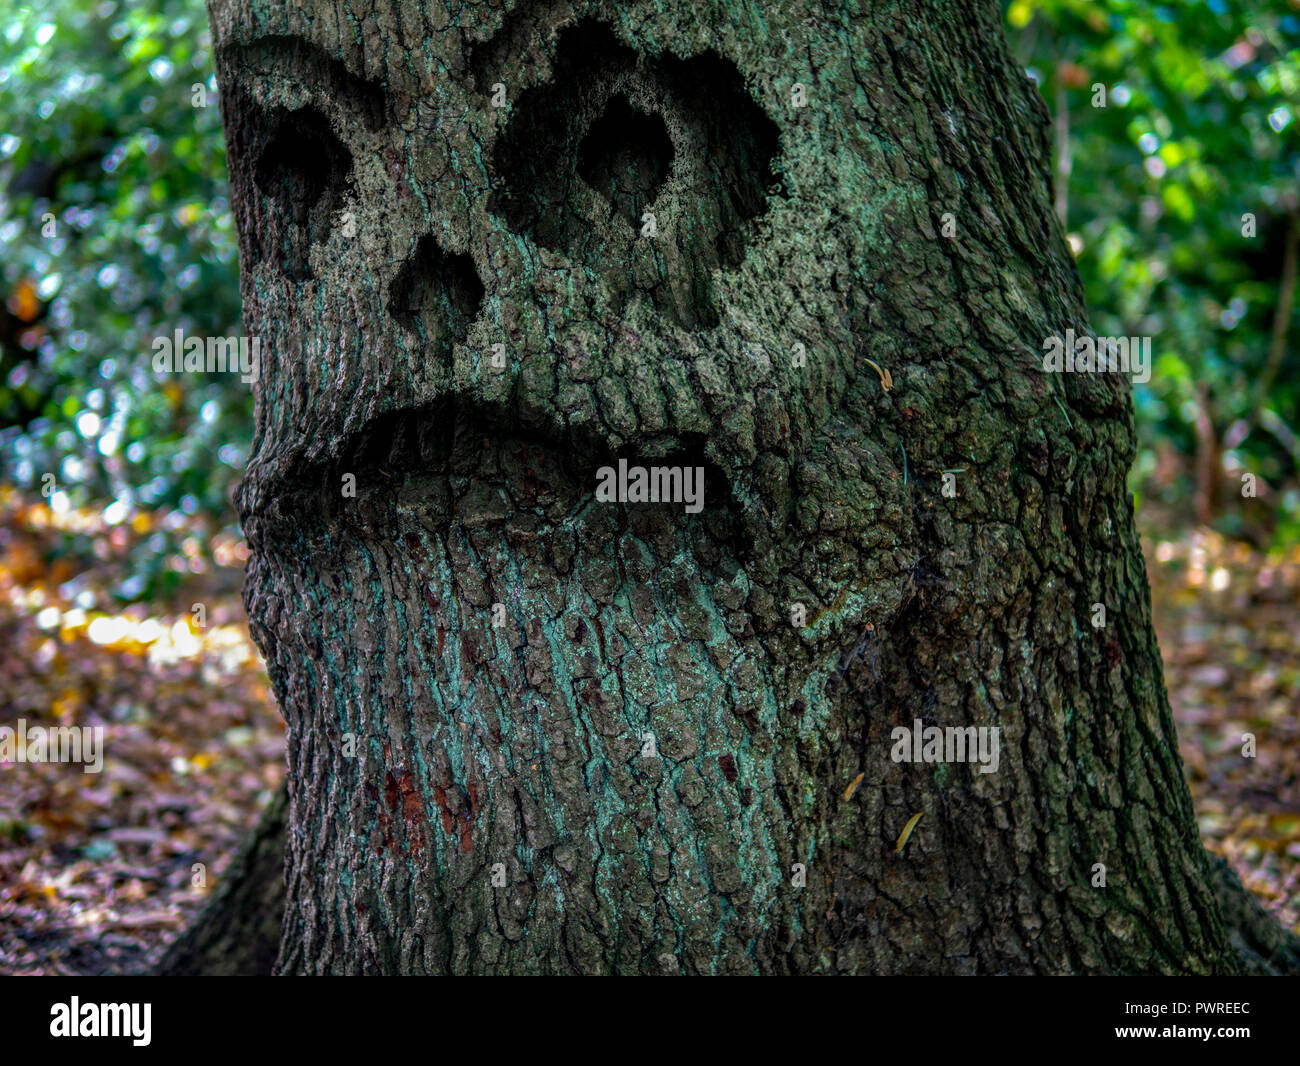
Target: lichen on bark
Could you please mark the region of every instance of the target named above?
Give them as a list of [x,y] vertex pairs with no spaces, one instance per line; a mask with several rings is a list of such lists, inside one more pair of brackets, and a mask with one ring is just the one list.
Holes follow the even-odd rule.
[[[251,549],[245,603],[288,726],[292,784],[281,972],[1087,973],[1220,971],[1237,967],[1183,782],[1124,477],[1134,449],[1127,385],[1044,375],[1035,353],[1044,335],[1087,324],[1077,275],[1051,211],[1043,104],[1005,49],[995,3],[651,3],[373,4],[209,0],[222,87],[247,327],[264,342],[254,452],[237,498]],[[706,510],[593,503],[596,469],[618,457],[706,469]],[[889,731],[914,720],[1001,729],[1000,772],[891,761]],[[914,814],[924,814],[901,855],[893,845]],[[1093,602],[1109,607],[1105,630],[1087,623]],[[1107,888],[1091,887],[1094,863],[1108,866]]]

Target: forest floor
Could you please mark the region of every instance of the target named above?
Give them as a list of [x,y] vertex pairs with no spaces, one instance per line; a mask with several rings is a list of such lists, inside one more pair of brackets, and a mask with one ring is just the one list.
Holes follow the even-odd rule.
[[[213,891],[236,847],[283,776],[284,732],[259,655],[249,639],[239,595],[245,549],[233,536],[171,530],[176,549],[167,561],[173,589],[153,603],[122,607],[112,594],[131,579],[132,560],[160,526],[147,514],[110,527],[98,513],[54,513],[45,505],[0,489],[0,726],[102,726],[110,757],[97,775],[77,765],[0,761],[0,974],[89,974],[131,971],[155,956]],[[1278,558],[1199,530],[1178,539],[1145,539],[1156,621],[1188,779],[1205,843],[1229,859],[1247,885],[1279,920],[1300,933],[1300,549]],[[1255,756],[1243,758],[1243,733],[1255,736]],[[216,566],[198,550],[207,537]]]

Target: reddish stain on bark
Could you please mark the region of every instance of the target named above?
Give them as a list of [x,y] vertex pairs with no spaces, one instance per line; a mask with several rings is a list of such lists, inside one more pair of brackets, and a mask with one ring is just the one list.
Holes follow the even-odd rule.
[[[382,856],[384,849],[392,847],[393,842],[391,832],[391,820],[387,813],[381,808],[378,812],[378,827],[383,841],[382,845],[375,843],[374,848],[376,856]],[[379,796],[378,791],[373,784],[367,783],[365,787],[368,798],[373,805],[379,805]],[[385,792],[389,791],[386,784]]]
[[463,632],[460,643],[462,654],[462,667],[468,671],[473,671],[482,661],[480,650],[477,642],[471,632]]
[[1112,632],[1107,640],[1104,651],[1105,664],[1107,669],[1109,670],[1119,665],[1122,660],[1122,654],[1118,632]]
[[734,782],[738,776],[738,771],[734,759],[729,753],[718,758],[718,763],[725,777],[728,782]]
[[[389,771],[385,783],[385,801],[388,808],[395,811],[400,807],[402,815],[407,827],[407,835],[413,848],[418,852],[424,848],[424,810],[422,801],[413,776],[409,770],[403,770],[399,777]],[[387,817],[383,818],[386,842],[391,843],[387,830]]]
[[404,771],[399,782],[402,794],[403,814],[409,826],[419,828],[423,822],[423,806],[412,774],[408,771]]
[[435,798],[441,813],[441,819],[445,834],[451,835],[454,820],[453,813],[444,787],[440,785],[434,785],[434,792]]
[[[472,850],[471,829],[473,815],[477,807],[477,787],[471,783],[468,787],[468,793],[464,792],[454,785],[434,785],[434,795],[439,808],[444,832],[450,837],[454,835],[458,838],[458,845],[460,853],[468,853]],[[451,796],[448,792],[448,788],[454,791]]]

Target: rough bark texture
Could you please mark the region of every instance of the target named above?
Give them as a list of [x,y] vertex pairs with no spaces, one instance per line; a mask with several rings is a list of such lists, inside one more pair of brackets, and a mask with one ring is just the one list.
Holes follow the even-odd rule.
[[[245,602],[288,726],[292,797],[280,972],[1211,973],[1241,968],[1245,941],[1230,938],[1183,780],[1125,477],[1135,449],[1128,386],[1118,375],[1044,375],[1042,338],[1087,327],[1078,277],[1051,209],[1046,110],[1006,50],[995,4],[942,0],[851,5],[715,2],[449,4],[211,0],[248,329],[262,344],[255,447],[238,499],[251,549]],[[596,469],[615,459],[706,467],[706,509],[594,503]],[[1000,769],[892,761],[890,731],[913,722],[1001,728]],[[1259,934],[1250,948],[1265,970],[1285,954]],[[924,813],[901,855],[894,842],[915,813]],[[943,471],[956,471],[957,497],[943,496]]]

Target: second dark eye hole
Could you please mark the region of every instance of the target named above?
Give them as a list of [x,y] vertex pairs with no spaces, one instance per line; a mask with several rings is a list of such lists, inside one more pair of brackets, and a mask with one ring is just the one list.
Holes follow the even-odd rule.
[[623,95],[611,100],[602,114],[591,126],[579,146],[578,173],[587,184],[609,200],[614,210],[634,228],[640,227],[642,213],[653,203],[671,168],[674,150],[662,117],[635,109]]
[[[653,57],[628,48],[602,21],[586,20],[562,30],[557,38],[551,79],[521,91],[490,153],[493,190],[490,208],[516,234],[570,257],[602,276],[611,305],[620,310],[636,295],[647,295],[656,309],[684,329],[711,328],[720,321],[713,272],[740,267],[755,229],[750,222],[767,211],[780,146],[777,126],[752,96],[736,64],[710,50],[685,59],[666,53]],[[514,45],[508,36],[483,46],[472,59],[480,90],[486,90],[510,63]],[[633,282],[636,257],[657,263],[662,276],[648,289]],[[656,228],[671,234],[670,239],[641,233],[645,211],[656,213]],[[668,180],[679,170],[682,178],[669,195]],[[611,205],[608,211],[589,194],[593,191]]]
[[352,172],[352,156],[332,130],[325,114],[310,106],[293,110],[278,109],[270,113],[264,146],[258,155],[254,170],[254,183],[262,195],[266,225],[253,234],[265,257],[273,259],[285,275],[296,281],[311,279],[310,246],[328,239],[332,215],[341,204],[343,190]]

